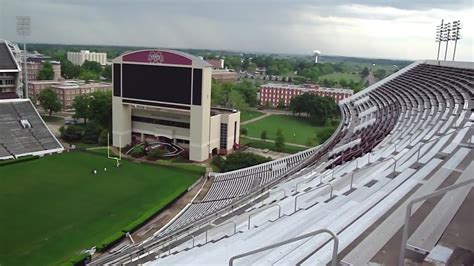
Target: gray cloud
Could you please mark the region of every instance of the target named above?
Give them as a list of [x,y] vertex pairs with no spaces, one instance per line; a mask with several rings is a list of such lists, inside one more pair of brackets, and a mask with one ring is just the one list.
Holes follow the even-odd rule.
[[[308,53],[317,48],[328,54],[397,58],[425,58],[435,54],[430,51],[433,41],[434,27],[442,17],[449,19],[470,19],[469,11],[473,11],[472,2],[464,1],[454,1],[447,3],[440,1],[377,1],[367,0],[345,1],[339,0],[333,1],[265,0],[257,1],[243,0],[239,1],[195,0],[73,0],[67,1],[47,0],[0,0],[0,38],[18,40],[15,31],[15,16],[23,14],[32,16],[32,35],[28,39],[33,42],[79,44],[103,44],[190,48],[201,48],[290,53]],[[465,60],[473,60],[473,38],[468,20],[464,29],[465,38],[459,48],[459,55]]]

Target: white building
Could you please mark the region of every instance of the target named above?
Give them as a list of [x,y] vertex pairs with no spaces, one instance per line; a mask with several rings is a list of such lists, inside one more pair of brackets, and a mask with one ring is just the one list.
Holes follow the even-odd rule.
[[113,60],[113,145],[123,147],[133,142],[171,141],[189,151],[189,159],[193,161],[206,161],[211,155],[228,153],[239,145],[240,117],[240,111],[216,108],[211,108],[211,80],[212,66],[203,60],[191,55],[177,51],[163,50],[142,50],[123,54]]
[[91,52],[87,50],[82,50],[79,52],[67,52],[67,59],[73,63],[75,65],[82,65],[86,60],[89,61],[94,61],[99,63],[102,65],[106,65],[107,61],[107,54],[105,53],[101,53]]

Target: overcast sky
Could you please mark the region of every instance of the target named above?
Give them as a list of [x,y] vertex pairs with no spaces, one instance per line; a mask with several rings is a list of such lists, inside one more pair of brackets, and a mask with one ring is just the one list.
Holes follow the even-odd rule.
[[[448,21],[459,19],[463,22],[462,38],[458,45],[457,60],[474,61],[474,0],[409,0],[395,1],[373,0],[313,0],[309,1],[289,0],[104,0],[0,0],[0,38],[18,41],[15,29],[15,15],[27,15],[31,17],[32,33],[27,42],[44,43],[122,45],[186,48],[201,48],[261,52],[311,54],[313,50],[320,50],[323,54],[363,57],[407,59],[427,59],[436,57],[435,28],[442,18]],[[454,46],[451,41],[450,48]]]

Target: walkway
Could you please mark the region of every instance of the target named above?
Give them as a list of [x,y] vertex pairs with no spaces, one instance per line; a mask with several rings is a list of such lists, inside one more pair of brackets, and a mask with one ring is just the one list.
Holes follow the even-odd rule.
[[264,114],[264,115],[254,118],[251,119],[240,123],[241,126],[244,125],[251,123],[252,123],[259,120],[269,116],[273,114],[267,113]]

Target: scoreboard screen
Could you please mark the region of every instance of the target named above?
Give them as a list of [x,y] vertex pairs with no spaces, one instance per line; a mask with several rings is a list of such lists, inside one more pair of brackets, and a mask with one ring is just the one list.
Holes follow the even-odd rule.
[[184,104],[191,104],[192,73],[192,68],[184,67],[158,66],[150,65],[122,64],[122,97],[136,99]]

